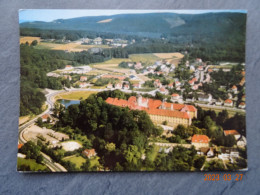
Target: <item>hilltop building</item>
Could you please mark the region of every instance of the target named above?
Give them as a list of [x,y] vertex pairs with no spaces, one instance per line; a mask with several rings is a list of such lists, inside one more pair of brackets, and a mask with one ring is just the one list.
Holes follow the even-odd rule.
[[140,94],[138,97],[132,96],[127,100],[115,98],[107,98],[106,101],[109,104],[122,107],[127,107],[133,110],[143,110],[147,112],[151,119],[155,124],[161,124],[165,121],[167,121],[168,125],[175,127],[181,124],[185,126],[187,126],[191,125],[192,119],[193,118],[197,118],[197,109],[193,106],[191,105],[179,104],[164,102],[160,101],[162,100],[156,100],[147,98],[143,98]]

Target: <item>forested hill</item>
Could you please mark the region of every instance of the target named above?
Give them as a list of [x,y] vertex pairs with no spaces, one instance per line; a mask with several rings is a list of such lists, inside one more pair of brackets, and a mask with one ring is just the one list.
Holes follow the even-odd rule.
[[195,14],[158,13],[150,13],[148,14],[123,14],[108,16],[91,16],[68,19],[60,19],[50,22],[27,22],[19,24],[21,28],[28,28],[60,30],[78,30],[100,32],[106,32],[120,34],[124,34],[139,35],[149,37],[159,37],[163,35],[168,36],[175,36],[199,34],[210,34],[223,33],[227,36],[236,32],[244,33],[246,21],[246,14],[240,13],[217,13]]

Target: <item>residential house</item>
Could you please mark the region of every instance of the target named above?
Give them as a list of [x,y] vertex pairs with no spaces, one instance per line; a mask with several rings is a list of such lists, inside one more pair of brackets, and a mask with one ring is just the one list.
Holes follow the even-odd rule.
[[232,135],[234,136],[237,141],[241,136],[240,133],[236,130],[224,130],[224,134],[225,136]]
[[233,101],[229,99],[227,99],[226,101],[225,99],[224,106],[227,106],[232,107],[233,105]]
[[139,83],[135,83],[133,84],[133,88],[139,88],[137,89],[141,88],[141,84],[138,82]]
[[176,80],[175,85],[177,87],[181,86],[181,84],[178,80],[177,82]]
[[43,122],[47,122],[49,117],[50,121],[51,123],[52,121],[52,119],[50,115],[48,114],[43,114],[45,115],[41,116]]
[[134,67],[134,68],[138,70],[143,68],[142,64],[139,62],[135,64]]
[[203,66],[199,66],[198,69],[199,71],[203,71]]
[[86,87],[87,85],[87,83],[83,82],[82,81],[79,85],[80,88]]
[[212,95],[211,94],[207,94],[205,95],[200,95],[198,96],[198,100],[204,102],[211,102],[212,98]]
[[231,89],[234,94],[237,94],[238,90],[237,92],[237,88],[234,84],[232,88],[233,89]]
[[180,97],[180,95],[176,93],[175,93],[171,95],[171,100],[174,101],[178,101]]
[[66,65],[64,69],[65,70],[72,70],[73,68],[74,67],[70,65]]
[[87,77],[85,76],[81,76],[80,78],[80,82],[81,80],[82,82],[87,81]]
[[245,136],[241,136],[237,141],[237,146],[240,147],[244,147],[248,144],[247,143]]
[[213,157],[214,155],[214,149],[211,147],[203,147],[199,149],[197,153],[197,154],[202,155],[204,155],[208,157]]
[[124,87],[125,90],[129,90],[130,88],[128,84],[125,84]]
[[246,105],[245,102],[241,102],[238,107],[242,109],[245,109]]
[[168,94],[168,90],[166,89],[164,88],[166,87],[161,87],[159,90],[160,93],[167,95]]
[[209,147],[209,140],[208,136],[204,135],[200,135],[197,134],[193,135],[191,140],[191,144],[195,146],[195,148],[199,149],[200,148],[205,147]]
[[102,38],[100,37],[96,37],[98,38],[93,39],[93,43],[96,45],[101,45],[102,43]]
[[220,151],[220,155],[218,155],[218,159],[219,158],[223,160],[227,160],[231,158],[237,158],[239,157],[239,153],[237,149],[235,148],[221,148]]
[[169,89],[173,89],[173,84],[175,83],[169,83],[168,86]]
[[95,149],[86,149],[81,153],[88,158],[90,158],[94,156],[96,156],[96,154]]
[[158,88],[161,88],[162,86],[162,85],[159,79],[156,79],[154,82],[154,86]]
[[122,83],[116,83],[115,85],[115,89],[122,89]]
[[218,106],[222,106],[223,102],[219,99],[214,103]]

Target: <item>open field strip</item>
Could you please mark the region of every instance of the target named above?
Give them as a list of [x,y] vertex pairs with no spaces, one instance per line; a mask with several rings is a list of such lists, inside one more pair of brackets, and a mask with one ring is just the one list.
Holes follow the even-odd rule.
[[98,93],[94,91],[69,91],[71,92],[67,92],[61,93],[54,97],[55,101],[59,99],[74,100],[86,99],[92,94]]
[[25,36],[27,37],[20,37],[20,44],[28,42],[30,44],[33,42],[31,41],[37,40],[38,42],[38,44],[41,40],[41,38],[39,37],[33,37],[27,36],[29,37]]

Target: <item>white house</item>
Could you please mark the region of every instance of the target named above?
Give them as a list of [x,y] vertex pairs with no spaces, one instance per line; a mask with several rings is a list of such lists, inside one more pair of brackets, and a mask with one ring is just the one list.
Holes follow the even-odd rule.
[[237,149],[235,148],[221,148],[220,151],[221,154],[217,157],[223,160],[227,160],[231,158],[237,158],[239,157],[239,153]]
[[245,137],[243,136],[242,136],[238,139],[237,144],[237,146],[240,147],[245,147],[247,145],[247,141]]
[[86,87],[87,85],[87,83],[83,82],[82,81],[79,85],[80,88]]
[[172,101],[176,101],[179,100],[180,96],[179,94],[175,93],[171,95],[171,99]]
[[124,87],[125,90],[129,90],[129,88],[130,88],[128,84],[125,84]]
[[242,109],[245,109],[246,105],[245,102],[241,102],[238,107]]
[[122,84],[121,83],[117,83],[116,85],[115,83],[115,88],[117,89],[121,89],[122,88]]
[[205,95],[199,95],[198,98],[199,101],[207,102],[211,102],[212,98],[212,95],[211,94],[207,94]]
[[87,81],[87,77],[85,76],[81,76],[80,79],[80,81],[84,82],[82,81]]

